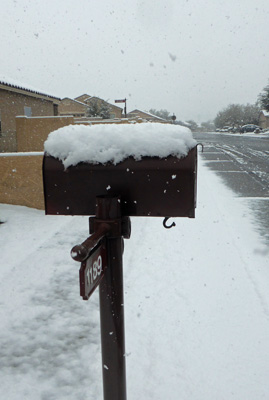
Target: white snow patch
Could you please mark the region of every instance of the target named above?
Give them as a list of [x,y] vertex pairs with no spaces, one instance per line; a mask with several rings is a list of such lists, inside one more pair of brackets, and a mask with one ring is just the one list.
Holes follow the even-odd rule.
[[45,149],[46,153],[61,160],[66,168],[81,162],[100,163],[104,164],[110,162],[116,164],[129,157],[133,157],[138,160],[145,156],[165,158],[170,155],[180,158],[186,156],[191,148],[197,144],[188,128],[184,127],[167,124],[153,123],[154,124],[116,125],[100,125],[96,126],[74,125],[70,125],[59,129],[51,133],[45,143]]
[[38,88],[32,86],[27,83],[23,83],[23,82],[12,78],[5,75],[0,75],[0,84],[5,84],[13,86],[18,88],[19,89],[26,90],[41,94],[45,94],[47,96],[55,97],[57,96],[52,96],[46,93],[46,90],[45,90]]

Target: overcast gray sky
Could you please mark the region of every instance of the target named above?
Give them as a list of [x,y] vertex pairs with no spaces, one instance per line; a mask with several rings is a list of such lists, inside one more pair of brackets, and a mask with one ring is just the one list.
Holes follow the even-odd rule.
[[232,103],[254,103],[262,89],[268,84],[269,76],[269,0],[121,0],[0,0],[1,10],[1,52],[0,77],[8,77],[56,96],[73,98],[85,93],[103,98],[113,103],[115,99],[127,98],[127,111],[137,108],[144,110],[154,109],[166,109],[182,120],[194,119],[198,122],[214,119],[218,111]]

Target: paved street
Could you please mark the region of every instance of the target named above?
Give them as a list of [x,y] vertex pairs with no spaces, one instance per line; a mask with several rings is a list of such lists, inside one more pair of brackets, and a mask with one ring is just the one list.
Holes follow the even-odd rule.
[[241,136],[237,135],[213,133],[195,133],[194,136],[196,140],[204,145],[204,151],[201,157],[206,161],[206,165],[222,178],[223,182],[231,188],[235,193],[239,200],[247,202],[250,207],[253,211],[255,218],[255,225],[263,239],[269,246],[269,137],[255,137],[244,135]]

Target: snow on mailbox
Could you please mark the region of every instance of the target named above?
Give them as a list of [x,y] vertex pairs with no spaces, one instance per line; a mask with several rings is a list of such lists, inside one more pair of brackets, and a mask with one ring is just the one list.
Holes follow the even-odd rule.
[[69,125],[51,133],[45,143],[45,153],[43,165],[45,208],[47,214],[70,215],[95,215],[96,196],[121,196],[121,207],[122,215],[133,216],[194,217],[196,204],[196,187],[197,153],[196,142],[192,137],[191,131],[187,128],[176,125],[156,123],[139,124],[104,124],[92,126],[80,125]]

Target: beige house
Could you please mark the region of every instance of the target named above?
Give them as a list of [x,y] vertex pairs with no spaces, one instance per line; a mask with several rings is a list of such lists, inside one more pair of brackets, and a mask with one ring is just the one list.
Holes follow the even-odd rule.
[[59,105],[58,110],[60,116],[72,116],[77,118],[86,116],[88,105],[80,101],[69,98],[65,97],[67,98],[62,99]]
[[80,102],[85,103],[85,100],[89,99],[91,96],[87,94],[82,94],[84,95],[81,95],[75,98],[75,100],[79,101]]
[[135,109],[127,114],[127,118],[131,118],[142,119],[143,121],[154,122],[165,123],[169,123],[168,121],[160,117],[159,117],[147,112],[139,110],[140,109]]
[[269,128],[269,111],[263,110],[262,110],[259,115],[259,125],[262,129],[266,129]]
[[42,93],[20,86],[15,85],[11,83],[0,81],[0,152],[11,152],[17,150],[16,137],[16,116],[23,116],[31,117],[40,116],[58,116],[58,105],[60,101],[59,98]]
[[84,103],[89,107],[94,103],[97,103],[100,108],[103,105],[107,107],[109,109],[110,113],[109,119],[120,118],[122,118],[122,108],[108,102],[98,97],[94,96],[90,96],[86,94],[83,94],[83,95],[76,97],[75,100]]
[[[75,98],[76,99],[66,98],[62,99],[59,105],[59,115],[64,116],[73,116],[76,118],[84,118],[88,117],[88,110],[93,104],[97,104],[99,109],[104,105],[109,111],[109,119],[122,118],[122,108],[109,103],[106,101],[95,96],[89,96],[87,93],[82,95]],[[102,119],[99,115],[96,118]]]

